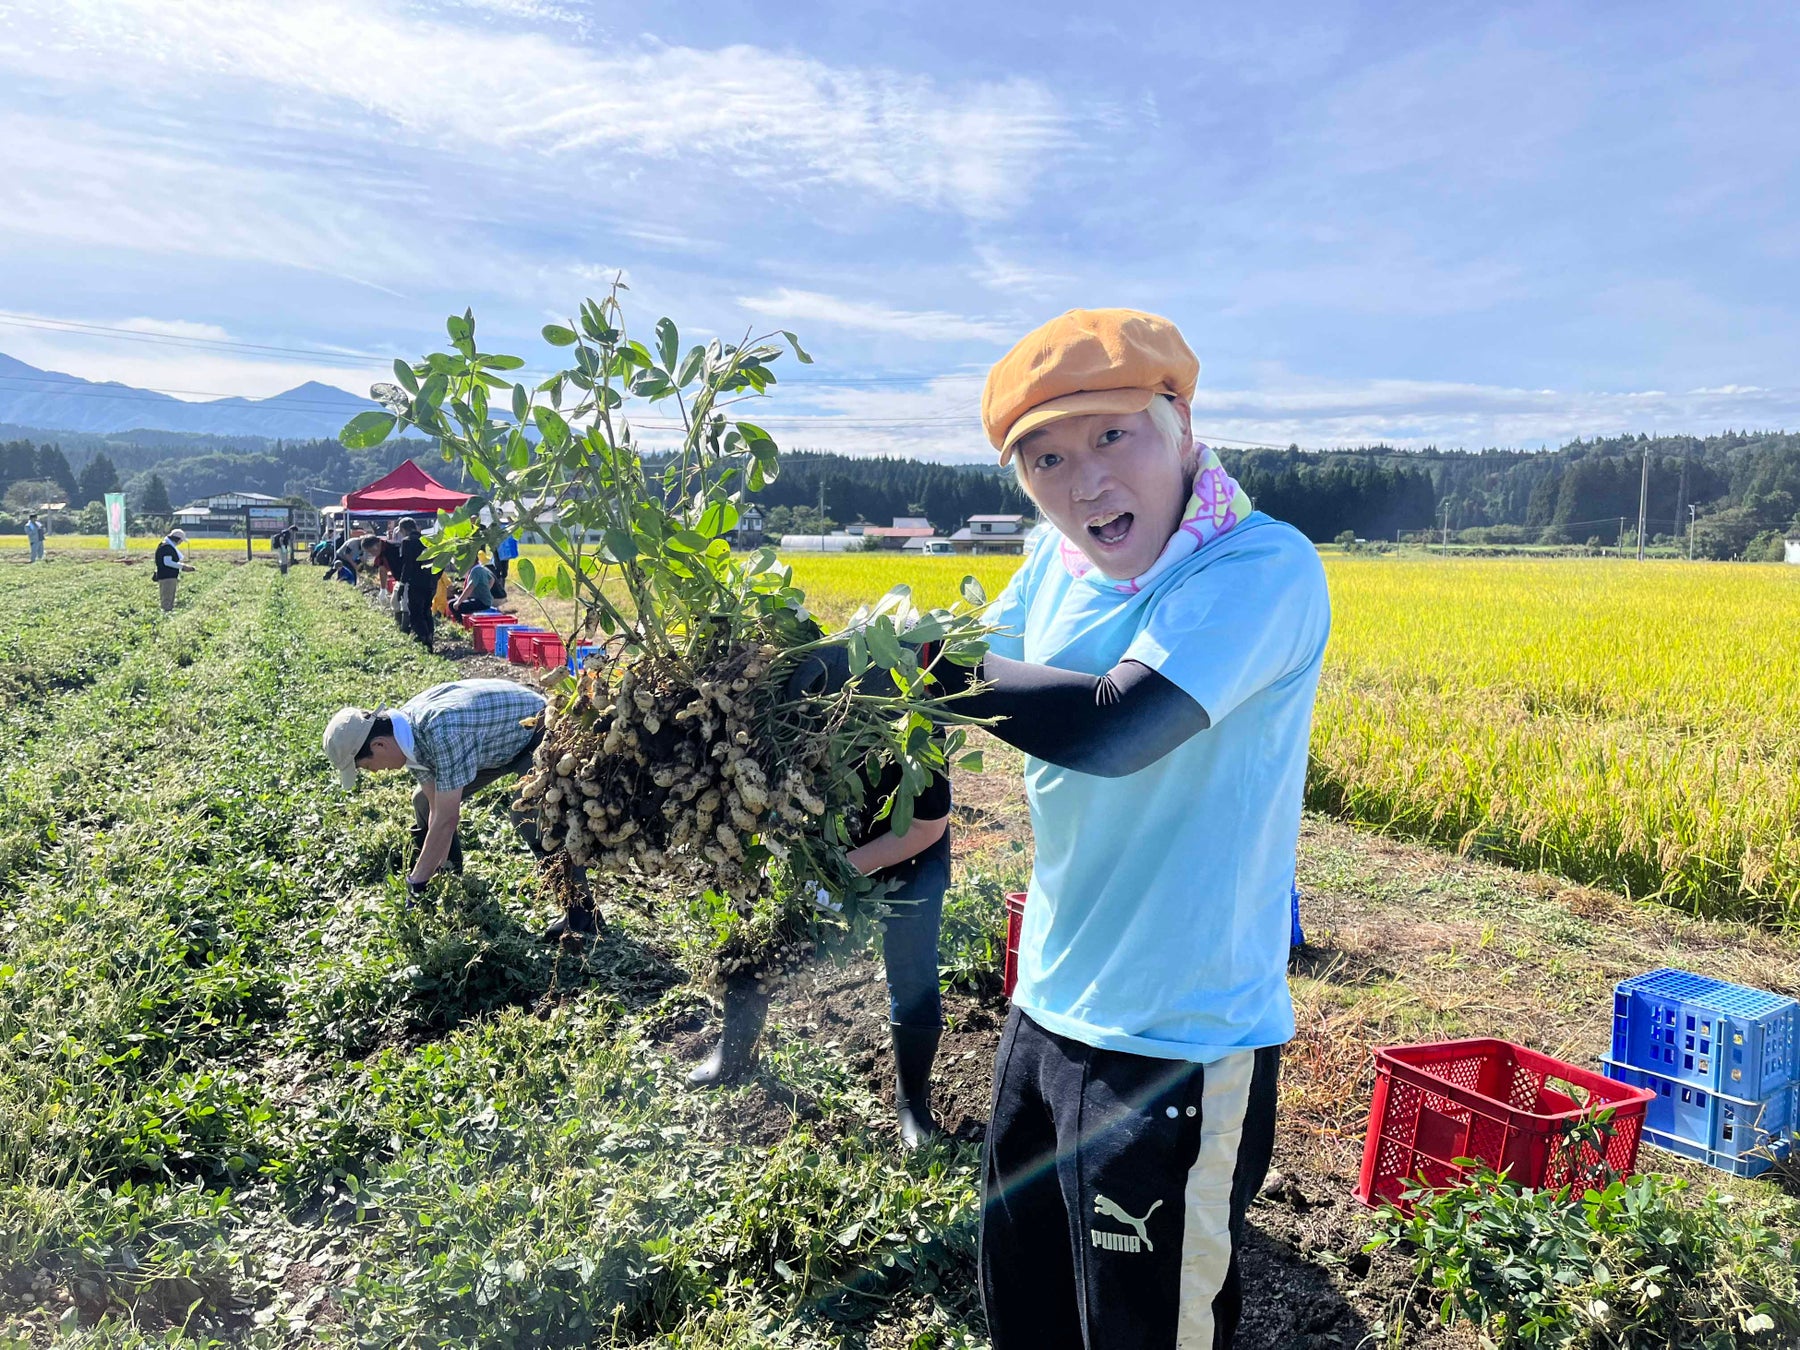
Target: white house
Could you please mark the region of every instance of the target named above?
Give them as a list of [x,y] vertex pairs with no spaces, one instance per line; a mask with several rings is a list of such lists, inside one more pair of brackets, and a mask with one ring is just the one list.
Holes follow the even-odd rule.
[[1800,539],[1786,539],[1785,544],[1785,563],[1793,565],[1800,565]]
[[[245,507],[280,507],[285,504],[281,497],[250,491],[237,491],[216,494],[181,507],[173,513],[173,523],[191,535],[209,535],[242,536],[245,524]],[[309,510],[295,508],[296,521],[305,524],[315,520],[317,515]],[[272,533],[276,526],[268,523],[269,518],[256,523],[257,533]]]
[[967,525],[950,536],[950,541],[957,552],[981,554],[985,553],[1016,554],[1022,553],[1025,539],[1029,531],[1024,516],[1017,514],[979,514],[969,517]]

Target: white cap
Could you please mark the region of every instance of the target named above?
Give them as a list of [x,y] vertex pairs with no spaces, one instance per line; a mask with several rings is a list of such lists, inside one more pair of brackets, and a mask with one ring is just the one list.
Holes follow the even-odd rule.
[[370,710],[346,706],[331,717],[324,730],[323,743],[325,754],[339,773],[342,787],[347,790],[354,789],[359,773],[356,758],[368,738],[369,730],[379,714]]

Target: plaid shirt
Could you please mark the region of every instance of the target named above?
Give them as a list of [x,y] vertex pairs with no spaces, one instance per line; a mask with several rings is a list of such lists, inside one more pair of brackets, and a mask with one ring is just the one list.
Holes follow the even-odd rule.
[[412,729],[415,775],[431,781],[439,792],[465,788],[481,770],[502,768],[527,747],[537,728],[520,725],[522,719],[539,717],[547,702],[540,693],[504,679],[471,679],[440,684],[423,691],[399,709]]

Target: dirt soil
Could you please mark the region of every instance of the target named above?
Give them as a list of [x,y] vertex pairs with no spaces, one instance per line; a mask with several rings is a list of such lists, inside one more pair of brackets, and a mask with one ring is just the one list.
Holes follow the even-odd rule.
[[[1245,1350],[1308,1350],[1390,1343],[1429,1350],[1477,1345],[1466,1327],[1446,1331],[1414,1288],[1410,1262],[1391,1252],[1364,1253],[1374,1216],[1350,1195],[1359,1173],[1377,1045],[1495,1035],[1591,1068],[1609,1045],[1612,985],[1629,975],[1671,965],[1787,994],[1800,994],[1800,939],[1747,926],[1694,919],[1662,906],[1359,831],[1311,816],[1303,825],[1298,870],[1307,940],[1289,964],[1298,1031],[1284,1053],[1278,1133],[1272,1175],[1250,1214],[1243,1256],[1245,1303],[1238,1345]],[[771,1028],[775,1037],[800,1037],[843,1054],[889,1107],[894,1099],[885,989],[878,961],[865,959],[790,981],[774,1001]],[[1029,860],[1030,832],[1016,753],[984,736],[987,773],[955,775],[957,871],[1016,869]],[[996,998],[950,993],[933,1102],[945,1129],[969,1142],[982,1138],[1005,1005]],[[763,1073],[729,1125],[737,1137],[771,1141],[819,1113],[803,1094]],[[1800,1194],[1800,1168],[1782,1169],[1774,1181],[1743,1182],[1645,1146],[1638,1167],[1688,1177],[1697,1188],[1744,1192],[1777,1184]],[[716,1034],[716,1013],[697,993],[656,1035],[682,1060],[700,1059]],[[444,643],[439,648],[466,673],[523,678],[523,669]]]

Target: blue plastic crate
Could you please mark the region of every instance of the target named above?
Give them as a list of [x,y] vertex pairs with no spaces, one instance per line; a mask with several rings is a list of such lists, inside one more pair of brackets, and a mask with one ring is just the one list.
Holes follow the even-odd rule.
[[530,633],[550,631],[539,627],[523,624],[495,626],[494,655],[503,658],[509,658],[508,641],[510,634],[516,631]]
[[583,664],[589,656],[604,649],[598,644],[580,644],[569,653],[567,659],[567,665],[571,673],[579,674]]
[[1800,1000],[1673,969],[1662,969],[1622,981],[1616,987],[1610,1063],[1637,1068],[1746,1101],[1763,1101],[1800,1078]]
[[1647,1105],[1641,1138],[1646,1142],[1741,1177],[1758,1176],[1792,1151],[1800,1136],[1800,1082],[1787,1084],[1763,1100],[1747,1100],[1646,1070],[1607,1062],[1604,1069],[1610,1078],[1656,1093]]

